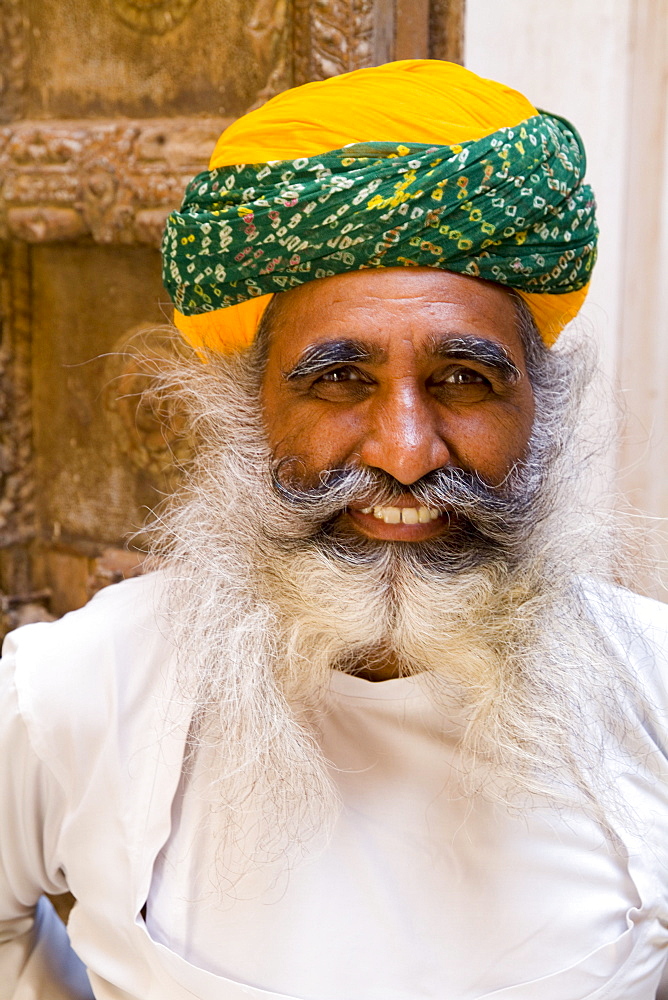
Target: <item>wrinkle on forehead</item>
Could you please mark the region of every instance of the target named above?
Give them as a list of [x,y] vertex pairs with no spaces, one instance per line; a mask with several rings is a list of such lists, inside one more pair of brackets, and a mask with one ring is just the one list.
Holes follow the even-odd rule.
[[369,361],[377,350],[411,352],[422,357],[441,354],[441,349],[433,350],[431,344],[448,339],[475,338],[505,346],[506,352],[480,348],[477,359],[472,354],[462,355],[460,360],[475,360],[490,365],[509,382],[516,377],[511,365],[522,368],[524,353],[517,329],[515,304],[510,293],[487,282],[432,269],[402,269],[354,272],[310,282],[280,294],[272,304],[267,333],[278,349],[274,355],[283,378],[287,378],[296,365],[304,363],[294,377],[310,372],[310,364],[321,369],[323,342],[359,342],[359,355],[337,356],[338,349],[331,348],[331,364]]

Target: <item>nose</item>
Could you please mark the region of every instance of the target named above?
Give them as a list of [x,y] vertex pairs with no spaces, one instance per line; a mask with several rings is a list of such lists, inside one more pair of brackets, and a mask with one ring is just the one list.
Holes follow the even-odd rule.
[[415,383],[407,382],[398,384],[376,398],[370,410],[367,431],[358,452],[362,463],[370,467],[381,469],[405,485],[410,485],[435,469],[445,466],[450,461],[450,451],[442,436],[436,404]]

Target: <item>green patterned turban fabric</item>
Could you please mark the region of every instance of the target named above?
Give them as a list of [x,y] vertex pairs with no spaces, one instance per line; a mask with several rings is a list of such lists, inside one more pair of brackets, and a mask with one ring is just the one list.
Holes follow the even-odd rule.
[[597,228],[593,192],[582,180],[585,169],[584,147],[574,126],[556,116],[541,112],[512,127],[504,127],[480,139],[453,145],[374,143],[356,144],[310,157],[222,167],[198,174],[188,186],[181,209],[169,215],[163,242],[164,280],[178,310],[188,316],[228,307],[257,296],[286,290],[308,281],[353,270],[405,266],[430,266],[489,280],[525,292],[565,294],[586,286],[596,257]]

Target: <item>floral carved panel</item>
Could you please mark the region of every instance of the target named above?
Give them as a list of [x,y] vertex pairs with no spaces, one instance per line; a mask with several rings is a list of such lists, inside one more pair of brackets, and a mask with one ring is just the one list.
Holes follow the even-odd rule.
[[72,241],[91,236],[98,243],[158,244],[166,213],[179,203],[185,184],[193,174],[205,168],[211,148],[227,121],[223,119],[169,119],[157,120],[75,122],[61,121],[28,121],[0,128],[0,239],[16,238],[30,243]]

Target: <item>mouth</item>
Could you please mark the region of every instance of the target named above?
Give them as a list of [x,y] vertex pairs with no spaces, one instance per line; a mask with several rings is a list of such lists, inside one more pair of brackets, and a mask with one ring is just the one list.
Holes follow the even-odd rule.
[[394,506],[389,505],[358,508],[352,506],[347,508],[346,513],[356,529],[367,537],[383,540],[410,541],[425,541],[440,535],[450,527],[454,519],[452,515],[440,509],[414,505],[409,502]]
[[386,524],[425,524],[438,519],[441,513],[438,509],[423,507],[413,507],[378,506],[374,507],[363,508],[360,512],[367,515],[372,514],[374,518],[382,521]]

